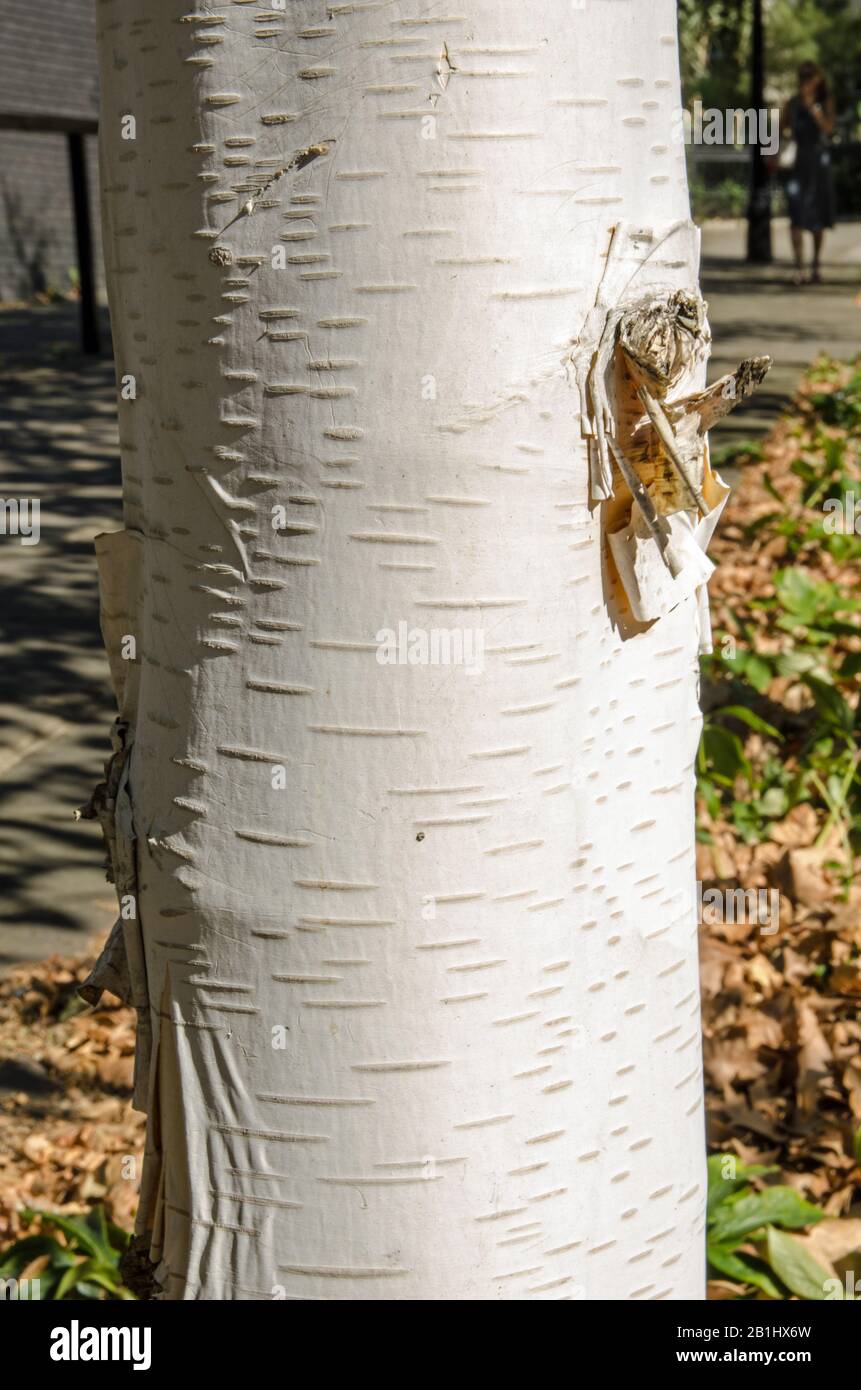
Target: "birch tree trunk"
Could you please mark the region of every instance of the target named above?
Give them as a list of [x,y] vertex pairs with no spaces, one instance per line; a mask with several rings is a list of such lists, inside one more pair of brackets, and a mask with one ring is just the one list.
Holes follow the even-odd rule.
[[122,921],[90,984],[127,992],[139,1009],[137,1094],[150,1116],[139,1220],[168,1299],[415,1300],[691,1299],[703,1297],[704,1148],[694,901],[693,763],[699,732],[696,671],[703,605],[692,590],[655,622],[634,621],[606,540],[625,507],[596,482],[578,365],[594,357],[605,308],[634,282],[670,291],[696,287],[696,246],[674,117],[680,102],[673,0],[504,0],[222,3],[191,12],[178,0],[99,0],[105,245],[120,394],[125,530],[99,539],[104,629],[120,705],[113,758],[97,804],[111,847]]

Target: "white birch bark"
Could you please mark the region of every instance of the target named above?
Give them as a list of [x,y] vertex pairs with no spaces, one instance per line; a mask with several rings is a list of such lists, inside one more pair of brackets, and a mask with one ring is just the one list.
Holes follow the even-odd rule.
[[[694,906],[693,762],[699,731],[696,666],[701,621],[695,593],[650,626],[631,621],[605,540],[621,503],[594,504],[575,360],[595,351],[608,246],[618,229],[610,284],[697,285],[682,147],[672,141],[679,90],[672,0],[456,0],[450,3],[296,0],[271,10],[240,0],[192,9],[175,0],[99,0],[105,245],[118,374],[134,399],[120,399],[126,531],[100,540],[106,638],[122,700],[108,811],[134,998],[142,1013],[138,1082],[151,1116],[140,1215],[168,1299],[415,1300],[675,1299],[703,1297],[704,1144]],[[484,643],[481,667],[381,662],[378,633],[451,629]]]

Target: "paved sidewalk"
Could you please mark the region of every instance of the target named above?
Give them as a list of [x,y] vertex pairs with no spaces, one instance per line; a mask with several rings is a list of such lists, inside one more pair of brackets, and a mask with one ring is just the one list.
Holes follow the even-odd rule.
[[[791,252],[787,219],[777,219],[773,229],[773,249],[777,260],[770,266],[749,266],[743,261],[747,226],[743,221],[707,223],[703,231],[701,284],[708,305],[713,338],[710,380],[735,368],[743,357],[768,353],[775,362],[762,387],[712,432],[712,448],[719,449],[728,444],[762,436],[791,401],[802,371],[822,352],[838,358],[852,358],[861,352],[861,222],[843,223],[825,236],[822,285],[791,286]],[[810,238],[805,238],[807,258],[811,255]]]
[[[113,889],[104,881],[100,833],[94,824],[73,821],[74,811],[87,797],[108,752],[108,731],[113,712],[98,627],[93,535],[121,524],[113,371],[108,358],[82,359],[77,348],[77,312],[73,304],[0,312],[0,496],[41,498],[41,544],[24,547],[16,537],[0,536],[0,590],[4,597],[0,630],[0,971],[13,963],[79,949],[90,933],[107,928],[113,918]],[[828,239],[822,286],[790,289],[788,260],[769,268],[748,268],[743,262],[744,224],[709,224],[703,235],[703,281],[714,337],[712,378],[736,366],[742,357],[768,351],[776,361],[765,388],[714,432],[714,445],[755,437],[766,429],[789,401],[802,370],[821,351],[849,358],[861,349],[861,223],[843,225]],[[788,233],[781,223],[775,229],[775,251],[788,258]]]
[[113,369],[109,358],[85,359],[77,351],[77,308],[67,305],[0,311],[0,497],[40,499],[41,540],[29,547],[18,536],[0,535],[0,966],[80,949],[86,937],[112,923],[115,897],[101,870],[101,832],[95,823],[74,821],[74,809],[85,801],[107,755],[112,704],[98,626],[96,573],[91,539],[101,530],[117,528],[121,515]]

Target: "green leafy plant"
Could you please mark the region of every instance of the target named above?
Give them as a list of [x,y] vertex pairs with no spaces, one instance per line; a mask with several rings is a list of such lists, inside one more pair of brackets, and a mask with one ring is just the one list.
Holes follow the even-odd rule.
[[859,624],[845,620],[841,615],[856,611],[861,605],[861,600],[852,598],[831,581],[813,579],[801,568],[791,567],[777,571],[774,581],[775,598],[761,600],[757,606],[777,613],[775,627],[792,635],[802,647],[816,648],[829,643],[840,637],[856,637]]
[[119,1268],[120,1259],[130,1240],[129,1233],[110,1221],[100,1205],[85,1216],[61,1216],[26,1207],[22,1214],[25,1223],[35,1229],[0,1254],[0,1279],[38,1280],[40,1299],[130,1301],[135,1297],[123,1284]]
[[835,1288],[830,1274],[792,1233],[804,1230],[824,1219],[824,1213],[800,1196],[795,1189],[785,1185],[754,1186],[764,1177],[777,1170],[761,1165],[745,1165],[732,1154],[713,1154],[708,1161],[707,1254],[711,1277],[728,1279],[743,1286],[742,1298],[760,1295],[779,1300],[794,1297],[809,1301],[843,1297],[843,1291]]
[[726,465],[738,467],[757,461],[763,458],[763,447],[759,441],[752,439],[737,440],[710,448],[710,463],[713,469],[719,470]]
[[[751,786],[756,780],[752,766],[746,755],[742,738],[732,726],[738,724],[778,741],[782,738],[778,730],[743,704],[726,704],[704,716],[703,733],[698,753],[699,788],[711,815],[718,816],[721,804],[721,791],[733,791],[737,779],[742,779]],[[789,803],[783,789],[759,787],[762,793],[752,801],[733,800],[731,804],[733,818],[744,838],[748,839],[748,817],[753,814],[752,827],[757,828],[761,821],[785,814]]]
[[845,385],[827,393],[816,393],[811,398],[811,403],[820,415],[825,424],[836,427],[851,435],[861,432],[861,368],[859,368]]
[[726,177],[713,184],[708,184],[698,173],[692,173],[690,189],[694,218],[698,221],[710,218],[737,218],[744,215],[749,199],[749,191],[743,182],[733,177]]
[[[736,634],[718,634],[718,649],[724,654],[703,659],[702,676],[714,696],[706,713],[697,764],[699,791],[711,819],[727,818],[744,841],[751,844],[767,837],[769,822],[784,817],[798,802],[809,801],[825,812],[826,818],[820,837],[822,844],[836,826],[842,846],[842,860],[835,865],[846,888],[852,874],[854,856],[861,845],[861,783],[858,746],[861,733],[861,706],[857,698],[861,653],[850,649],[860,635],[856,613],[861,603],[833,581],[814,578],[804,567],[788,566],[775,572],[773,596],[750,601],[751,621],[739,620]],[[776,677],[785,677],[808,691],[805,707],[788,710],[767,699],[769,690]],[[756,760],[749,754],[748,732],[758,733],[764,742]],[[752,617],[764,614],[766,642]]]

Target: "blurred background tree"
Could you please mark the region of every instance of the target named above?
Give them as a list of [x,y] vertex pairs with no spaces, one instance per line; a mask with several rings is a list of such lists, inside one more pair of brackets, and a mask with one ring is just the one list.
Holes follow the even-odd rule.
[[[823,67],[834,94],[840,134],[845,140],[856,137],[861,119],[861,4],[856,0],[764,0],[767,41],[767,77],[769,98],[783,102],[794,92],[797,68],[804,59],[813,59]],[[705,107],[725,108],[748,105],[750,86],[751,35],[751,6],[748,0],[679,0],[682,74],[686,103],[699,98]]]
[[[819,63],[826,75],[835,101],[836,125],[833,157],[838,216],[861,216],[861,0],[763,0],[765,35],[765,102],[781,107],[795,90],[798,65],[807,58]],[[684,98],[687,110],[699,99],[705,108],[726,109],[751,106],[753,0],[679,0],[680,49]],[[749,200],[749,149],[712,149],[689,151],[689,170],[695,216],[743,216]]]

